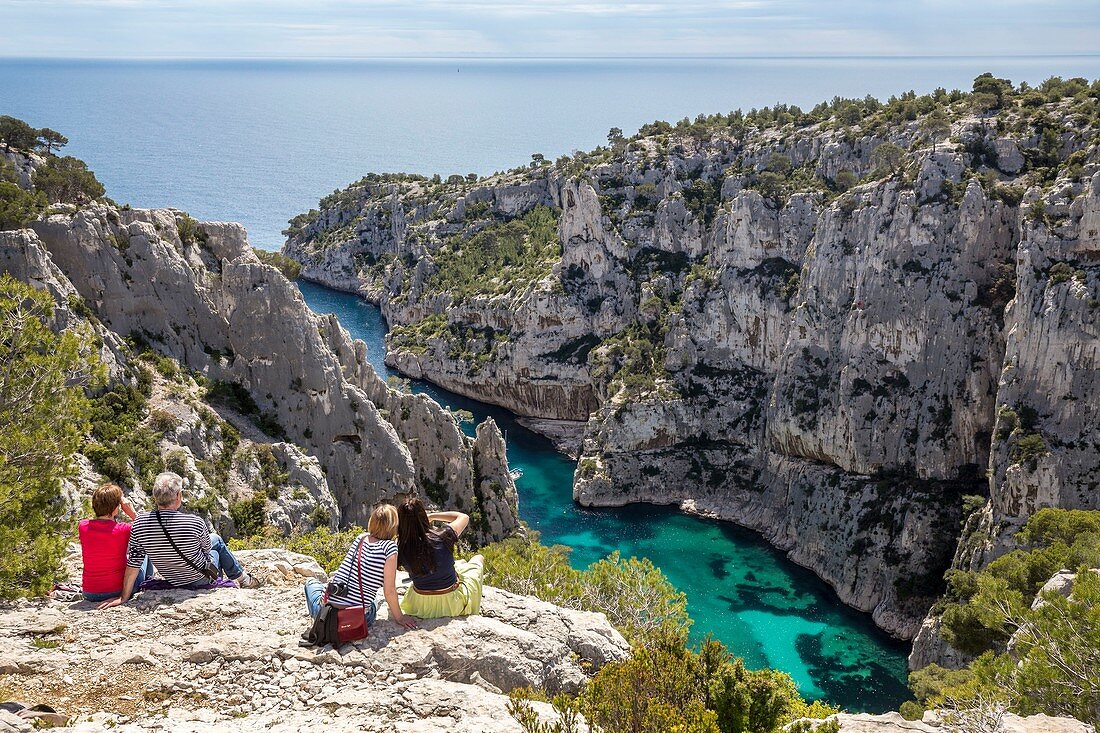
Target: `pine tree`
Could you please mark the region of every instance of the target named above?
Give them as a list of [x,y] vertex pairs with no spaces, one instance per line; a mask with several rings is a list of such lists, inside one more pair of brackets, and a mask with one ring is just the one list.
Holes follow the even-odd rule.
[[62,529],[64,507],[61,495],[62,482],[74,472],[73,458],[89,428],[90,404],[83,387],[101,379],[102,370],[91,350],[88,334],[73,330],[54,332],[54,302],[47,292],[33,288],[5,274],[0,277],[0,512],[6,518],[0,525],[0,547],[4,548],[0,565],[0,598],[45,594],[52,586],[68,536]]

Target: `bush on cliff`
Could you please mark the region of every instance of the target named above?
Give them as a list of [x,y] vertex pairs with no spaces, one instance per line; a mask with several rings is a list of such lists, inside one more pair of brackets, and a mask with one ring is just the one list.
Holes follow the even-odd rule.
[[448,292],[458,300],[481,295],[488,296],[522,290],[550,274],[553,264],[561,257],[561,249],[557,239],[557,212],[539,205],[520,218],[503,223],[495,222],[481,229],[468,239],[455,236],[435,255],[436,273],[429,278],[427,286],[431,292]]
[[279,252],[265,250],[257,248],[253,248],[253,250],[262,263],[272,266],[279,270],[288,280],[293,281],[297,280],[301,273],[301,265],[296,261]]
[[0,180],[0,231],[24,228],[38,216],[45,208],[47,204],[45,195],[37,191],[26,191],[13,182]]
[[[559,710],[571,710],[583,715],[596,733],[680,731],[684,733],[773,733],[799,718],[824,718],[838,710],[820,703],[808,704],[799,694],[790,675],[772,670],[747,670],[740,659],[733,659],[723,645],[713,640],[705,641],[698,652],[688,649],[681,634],[665,631],[654,634],[635,647],[629,659],[603,666],[580,695],[572,699],[560,696],[553,701]],[[525,698],[535,696],[529,690],[513,694],[511,712],[528,733],[542,732]]]
[[[982,655],[963,670],[951,671],[933,665],[912,673],[909,684],[924,707],[973,704],[977,700],[997,700],[1018,714],[1071,715],[1092,724],[1100,723],[1100,575],[1088,569],[1100,566],[1100,511],[1044,509],[1034,515],[1017,538],[1025,548],[1001,557],[979,573],[954,573],[948,583],[953,599],[944,612],[944,637],[957,648]],[[1047,593],[1036,603],[1036,593],[1052,575],[1063,568],[1078,569],[1069,598],[1055,591]]]
[[61,496],[62,482],[74,473],[73,459],[89,426],[90,404],[84,393],[84,385],[97,383],[102,375],[87,334],[71,330],[52,331],[54,303],[49,294],[4,275],[0,277],[0,372],[4,375],[0,385],[0,503],[5,519],[0,526],[0,546],[4,549],[0,565],[0,597],[9,598],[24,595],[40,595],[51,589],[67,539],[67,533],[58,531],[65,508]]
[[943,617],[943,635],[948,642],[964,652],[976,655],[988,650],[1001,651],[1014,630],[1012,619],[1030,606],[1040,588],[1055,573],[1062,568],[1100,567],[1100,512],[1076,510],[1043,509],[1032,516],[1016,538],[1022,547],[995,560],[980,572],[954,570],[948,572]]
[[233,549],[257,549],[273,547],[279,547],[315,558],[327,572],[333,572],[339,565],[348,549],[364,529],[356,527],[350,527],[335,532],[325,527],[320,527],[308,533],[285,536],[276,527],[266,526],[253,536],[232,539],[229,546]]
[[648,559],[623,558],[616,552],[582,570],[574,569],[569,563],[569,548],[559,545],[548,547],[537,542],[537,532],[532,539],[512,538],[483,547],[480,551],[485,558],[485,583],[519,594],[532,595],[560,606],[604,613],[612,624],[633,644],[653,634],[671,630],[685,635],[691,623],[686,611],[686,599]]
[[105,189],[83,161],[71,156],[60,157],[50,156],[45,163],[37,169],[34,178],[35,188],[45,193],[51,203],[68,203],[83,204],[104,197]]

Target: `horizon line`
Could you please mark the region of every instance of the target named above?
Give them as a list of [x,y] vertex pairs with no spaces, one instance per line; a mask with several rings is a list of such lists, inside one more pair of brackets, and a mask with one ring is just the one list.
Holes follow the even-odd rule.
[[183,61],[198,62],[252,61],[283,62],[319,61],[576,61],[595,60],[599,61],[622,60],[632,61],[649,60],[780,60],[849,59],[859,60],[930,59],[1091,58],[1100,57],[1100,50],[1047,53],[969,54],[837,54],[821,53],[799,54],[680,54],[654,55],[512,55],[480,54],[353,56],[112,56],[0,55],[0,61],[113,61],[146,62]]

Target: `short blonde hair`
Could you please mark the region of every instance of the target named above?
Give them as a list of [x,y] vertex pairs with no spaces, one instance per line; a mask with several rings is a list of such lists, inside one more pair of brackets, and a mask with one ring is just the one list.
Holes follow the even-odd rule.
[[398,521],[398,514],[396,508],[389,504],[380,504],[373,511],[368,521],[368,531],[370,535],[378,539],[392,539],[397,535]]
[[107,483],[96,488],[91,497],[91,503],[92,509],[96,517],[107,516],[111,514],[121,503],[123,497],[123,493],[120,487],[112,483]]

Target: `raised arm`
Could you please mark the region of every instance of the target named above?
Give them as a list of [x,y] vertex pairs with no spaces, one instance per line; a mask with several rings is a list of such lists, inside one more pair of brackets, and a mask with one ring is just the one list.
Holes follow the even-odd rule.
[[135,519],[137,515],[131,504],[127,498],[123,497],[120,508],[123,514],[124,514],[129,518],[131,522]]
[[433,512],[428,514],[428,518],[430,522],[438,521],[448,523],[454,531],[456,535],[461,535],[464,530],[468,527],[470,518],[467,514],[455,511],[447,512]]
[[391,619],[403,627],[411,629],[418,627],[415,619],[406,615],[401,611],[396,590],[397,555],[393,554],[387,558],[384,566],[383,587],[384,596],[389,609]]

